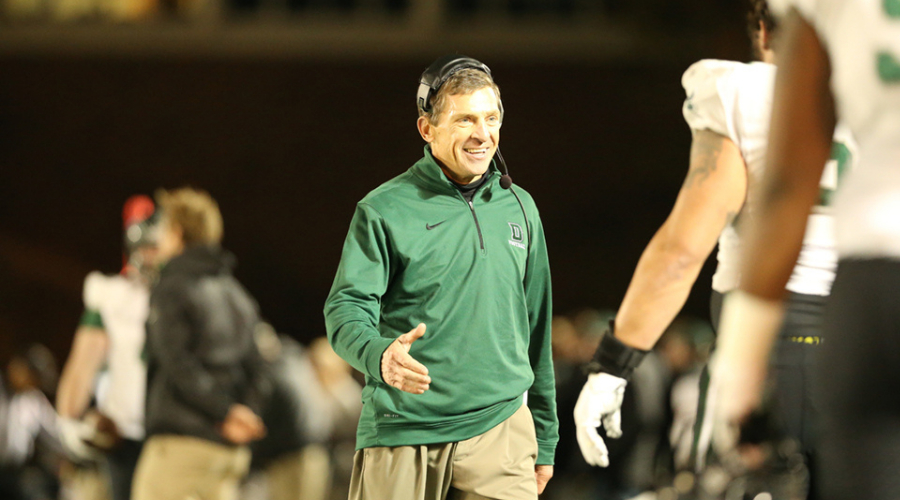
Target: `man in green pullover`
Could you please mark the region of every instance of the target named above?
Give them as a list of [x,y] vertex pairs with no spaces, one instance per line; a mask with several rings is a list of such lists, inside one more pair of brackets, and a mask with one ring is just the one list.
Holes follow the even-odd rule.
[[358,203],[343,249],[342,258],[324,310],[328,336],[336,352],[366,376],[350,500],[428,500],[459,499],[534,500],[552,476],[558,426],[550,343],[551,289],[547,251],[539,214],[531,196],[502,175],[495,161],[502,119],[500,93],[485,64],[459,55],[440,58],[421,76],[418,129],[426,143],[424,157],[402,174],[376,188]]

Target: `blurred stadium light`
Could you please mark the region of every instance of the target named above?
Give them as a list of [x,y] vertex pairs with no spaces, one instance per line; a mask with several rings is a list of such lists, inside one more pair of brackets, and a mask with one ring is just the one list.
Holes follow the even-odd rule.
[[661,0],[173,0],[0,0],[0,54],[64,54],[243,57],[258,58],[297,58],[368,61],[383,59],[428,59],[441,52],[471,53],[483,57],[569,62],[627,59],[667,59],[692,45],[708,44],[710,29],[732,2],[721,0],[687,0],[680,2]]

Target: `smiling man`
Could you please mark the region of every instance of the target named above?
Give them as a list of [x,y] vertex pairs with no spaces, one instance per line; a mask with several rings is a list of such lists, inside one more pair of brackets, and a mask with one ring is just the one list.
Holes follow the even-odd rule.
[[550,347],[551,294],[548,258],[540,218],[532,198],[498,170],[496,159],[503,113],[499,90],[485,64],[460,55],[440,58],[422,74],[418,97],[418,129],[426,144],[424,156],[406,172],[375,189],[358,203],[325,311],[328,334],[335,351],[366,376],[350,499],[426,500],[461,499],[534,500],[552,476],[554,451],[558,439],[554,379]]

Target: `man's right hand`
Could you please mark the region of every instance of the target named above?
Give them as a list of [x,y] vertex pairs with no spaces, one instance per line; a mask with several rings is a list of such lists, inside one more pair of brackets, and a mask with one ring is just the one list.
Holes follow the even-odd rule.
[[262,438],[266,433],[266,429],[260,417],[255,414],[249,407],[241,404],[233,404],[229,409],[228,413],[224,421],[220,427],[220,433],[229,441],[238,445],[243,445]]
[[617,438],[621,436],[621,408],[627,380],[607,373],[601,373],[590,374],[581,392],[575,407],[574,413],[577,440],[582,453],[588,464],[604,467],[609,466],[609,459],[607,447],[597,431],[602,422],[608,437]]
[[409,351],[413,342],[424,335],[426,328],[425,323],[420,323],[416,328],[398,337],[384,352],[381,359],[381,374],[384,381],[391,386],[408,393],[417,394],[422,394],[429,389],[431,379],[428,375],[428,369],[409,355]]
[[57,422],[57,427],[59,438],[65,450],[70,456],[78,461],[82,461],[93,462],[101,459],[104,455],[95,447],[88,443],[96,436],[96,429],[89,423],[84,421],[66,417],[58,417]]

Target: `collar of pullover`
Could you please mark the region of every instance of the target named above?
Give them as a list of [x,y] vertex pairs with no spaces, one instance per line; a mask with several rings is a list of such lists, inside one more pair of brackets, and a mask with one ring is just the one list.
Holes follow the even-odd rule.
[[[448,179],[438,163],[431,154],[430,147],[426,145],[424,149],[424,157],[417,162],[412,168],[413,173],[424,182],[425,187],[434,192],[444,194],[455,196],[460,193],[460,189],[457,184]],[[490,190],[495,184],[499,183],[499,176],[493,174],[499,170],[494,159],[485,174],[488,178],[481,189]]]
[[478,189],[489,181],[491,176],[489,171],[488,173],[477,180],[472,182],[467,185],[461,185],[450,179],[462,195],[468,202],[472,201]]

